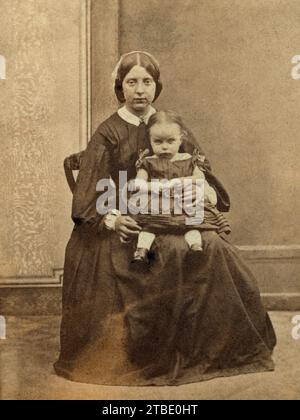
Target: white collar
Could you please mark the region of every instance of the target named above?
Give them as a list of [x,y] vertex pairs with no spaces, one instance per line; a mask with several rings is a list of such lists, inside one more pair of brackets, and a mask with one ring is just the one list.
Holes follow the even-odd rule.
[[[170,162],[184,161],[192,158],[192,156],[190,154],[186,153],[178,153],[174,155],[172,159],[170,159]],[[158,159],[160,158],[156,155],[151,155],[153,156],[151,156],[145,158],[150,160],[153,159]]]
[[[141,123],[141,121],[139,117],[131,113],[126,107],[127,106],[124,106],[118,110],[118,114],[121,118],[127,122],[136,126],[139,126]],[[152,106],[151,106],[147,114],[143,117],[143,121],[147,124],[151,116],[157,112]]]

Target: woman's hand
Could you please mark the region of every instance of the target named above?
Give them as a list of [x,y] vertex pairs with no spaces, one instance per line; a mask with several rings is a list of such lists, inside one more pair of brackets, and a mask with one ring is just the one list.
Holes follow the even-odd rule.
[[129,241],[132,238],[138,235],[142,229],[137,223],[134,219],[129,216],[122,216],[122,215],[117,217],[115,224],[115,230],[119,235],[121,239],[125,241]]

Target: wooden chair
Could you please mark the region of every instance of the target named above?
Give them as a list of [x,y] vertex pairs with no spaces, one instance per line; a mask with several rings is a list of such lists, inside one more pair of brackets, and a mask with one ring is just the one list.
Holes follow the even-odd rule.
[[67,182],[72,193],[73,193],[76,185],[76,181],[73,174],[73,171],[81,169],[80,168],[81,163],[84,153],[84,151],[71,155],[64,160],[64,169]]

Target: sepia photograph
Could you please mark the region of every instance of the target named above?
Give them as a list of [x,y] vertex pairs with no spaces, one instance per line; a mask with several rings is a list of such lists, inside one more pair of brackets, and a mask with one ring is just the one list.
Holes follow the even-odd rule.
[[109,416],[200,415],[200,400],[300,400],[300,140],[300,0],[0,0],[0,141],[2,145],[0,179],[0,400],[96,400],[98,415]]

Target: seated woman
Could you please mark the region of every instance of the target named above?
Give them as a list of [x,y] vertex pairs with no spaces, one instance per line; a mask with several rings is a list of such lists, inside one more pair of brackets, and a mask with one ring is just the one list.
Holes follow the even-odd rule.
[[[137,176],[135,164],[141,150],[150,149],[145,126],[156,110],[151,106],[162,90],[158,63],[150,54],[143,52],[132,52],[121,57],[115,72],[115,90],[119,101],[125,105],[99,126],[83,156],[73,198],[72,216],[75,226],[66,250],[63,291],[63,314],[61,328],[61,349],[59,359],[55,364],[56,373],[74,381],[116,385],[162,385],[195,382],[215,377],[270,370],[275,368],[271,357],[276,340],[272,324],[262,305],[256,281],[235,248],[215,230],[201,230],[203,255],[191,261],[188,246],[182,234],[161,232],[157,234],[153,246],[155,257],[147,271],[142,274],[133,269],[131,262],[141,227],[133,218],[114,211],[103,218],[97,213],[96,203],[100,193],[95,190],[99,180],[111,177],[118,186],[119,171],[127,171],[129,180]],[[209,163],[206,159],[203,165],[207,182],[217,193],[217,207],[220,212],[229,210],[229,198],[223,186],[212,173]],[[189,133],[179,152],[191,154],[196,147],[203,153],[193,136]],[[134,240],[126,243],[120,243],[120,237],[123,241]]]

